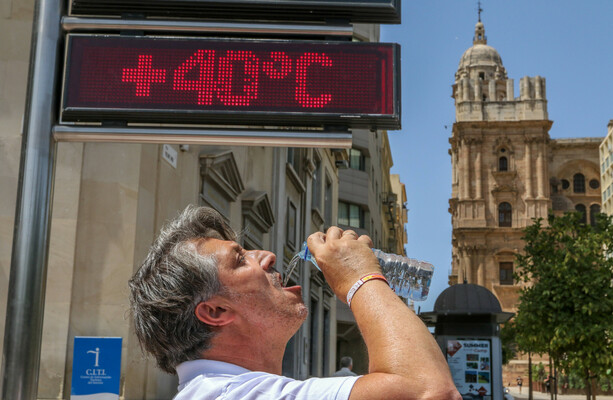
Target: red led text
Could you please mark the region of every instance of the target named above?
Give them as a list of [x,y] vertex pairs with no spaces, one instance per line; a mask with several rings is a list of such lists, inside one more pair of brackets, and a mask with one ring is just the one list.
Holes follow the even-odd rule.
[[249,106],[258,96],[261,79],[276,80],[293,79],[294,99],[303,108],[322,108],[332,101],[333,97],[331,93],[312,93],[309,88],[309,83],[312,79],[312,71],[316,68],[329,68],[333,66],[333,60],[324,53],[306,52],[293,61],[285,52],[274,51],[269,53],[265,60],[261,60],[250,50],[229,50],[223,53],[212,50],[198,50],[169,73],[164,69],[154,67],[155,63],[152,55],[143,54],[139,55],[136,67],[123,68],[121,82],[135,84],[135,95],[143,97],[150,96],[153,85],[167,83],[167,77],[171,79],[173,90],[197,92],[197,105],[212,105],[215,99],[227,106]]

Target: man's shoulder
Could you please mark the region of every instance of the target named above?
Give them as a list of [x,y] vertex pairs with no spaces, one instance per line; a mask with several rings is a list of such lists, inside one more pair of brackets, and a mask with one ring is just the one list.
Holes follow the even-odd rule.
[[356,379],[349,376],[342,378],[313,378],[302,381],[279,375],[262,372],[249,371],[238,374],[229,374],[207,371],[191,379],[187,382],[182,381],[179,392],[174,400],[201,399],[214,399],[221,398],[230,400],[231,399],[252,400],[266,398],[277,398],[310,399],[314,398],[336,400],[347,399]]
[[347,368],[342,368],[334,373],[333,376],[335,377],[352,376],[356,376],[358,375]]

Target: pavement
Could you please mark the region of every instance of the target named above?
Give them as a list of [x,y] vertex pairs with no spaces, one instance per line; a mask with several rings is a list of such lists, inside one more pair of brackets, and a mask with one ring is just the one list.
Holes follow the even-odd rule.
[[[509,387],[509,393],[513,396],[515,400],[528,400],[528,388],[525,384],[522,388],[522,393],[520,394],[517,386],[513,386]],[[558,400],[586,400],[586,394],[572,395],[568,394],[564,395],[558,394]],[[542,393],[537,391],[533,391],[533,400],[551,400],[551,395],[547,393]],[[598,400],[613,400],[613,396],[597,395],[596,398]]]

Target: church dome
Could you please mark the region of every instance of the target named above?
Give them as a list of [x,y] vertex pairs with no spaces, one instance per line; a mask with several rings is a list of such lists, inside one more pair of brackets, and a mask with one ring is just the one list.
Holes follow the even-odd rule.
[[475,44],[464,52],[460,61],[458,70],[462,70],[471,67],[477,67],[481,66],[490,67],[495,67],[497,66],[502,67],[502,61],[498,52],[492,47],[486,44]]
[[483,78],[506,78],[506,72],[503,65],[502,60],[497,50],[487,44],[487,40],[483,23],[480,20],[475,27],[475,35],[473,41],[473,46],[467,49],[462,56],[459,65],[456,77],[467,76],[474,78],[478,77],[480,72]]

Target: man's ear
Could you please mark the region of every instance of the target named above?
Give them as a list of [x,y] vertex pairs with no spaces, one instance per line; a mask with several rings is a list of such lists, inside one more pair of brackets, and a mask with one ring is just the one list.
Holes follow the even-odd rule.
[[200,302],[195,309],[195,314],[199,320],[211,326],[224,326],[233,322],[236,316],[234,312],[231,308],[226,307],[226,305],[215,301],[215,297],[206,301]]

